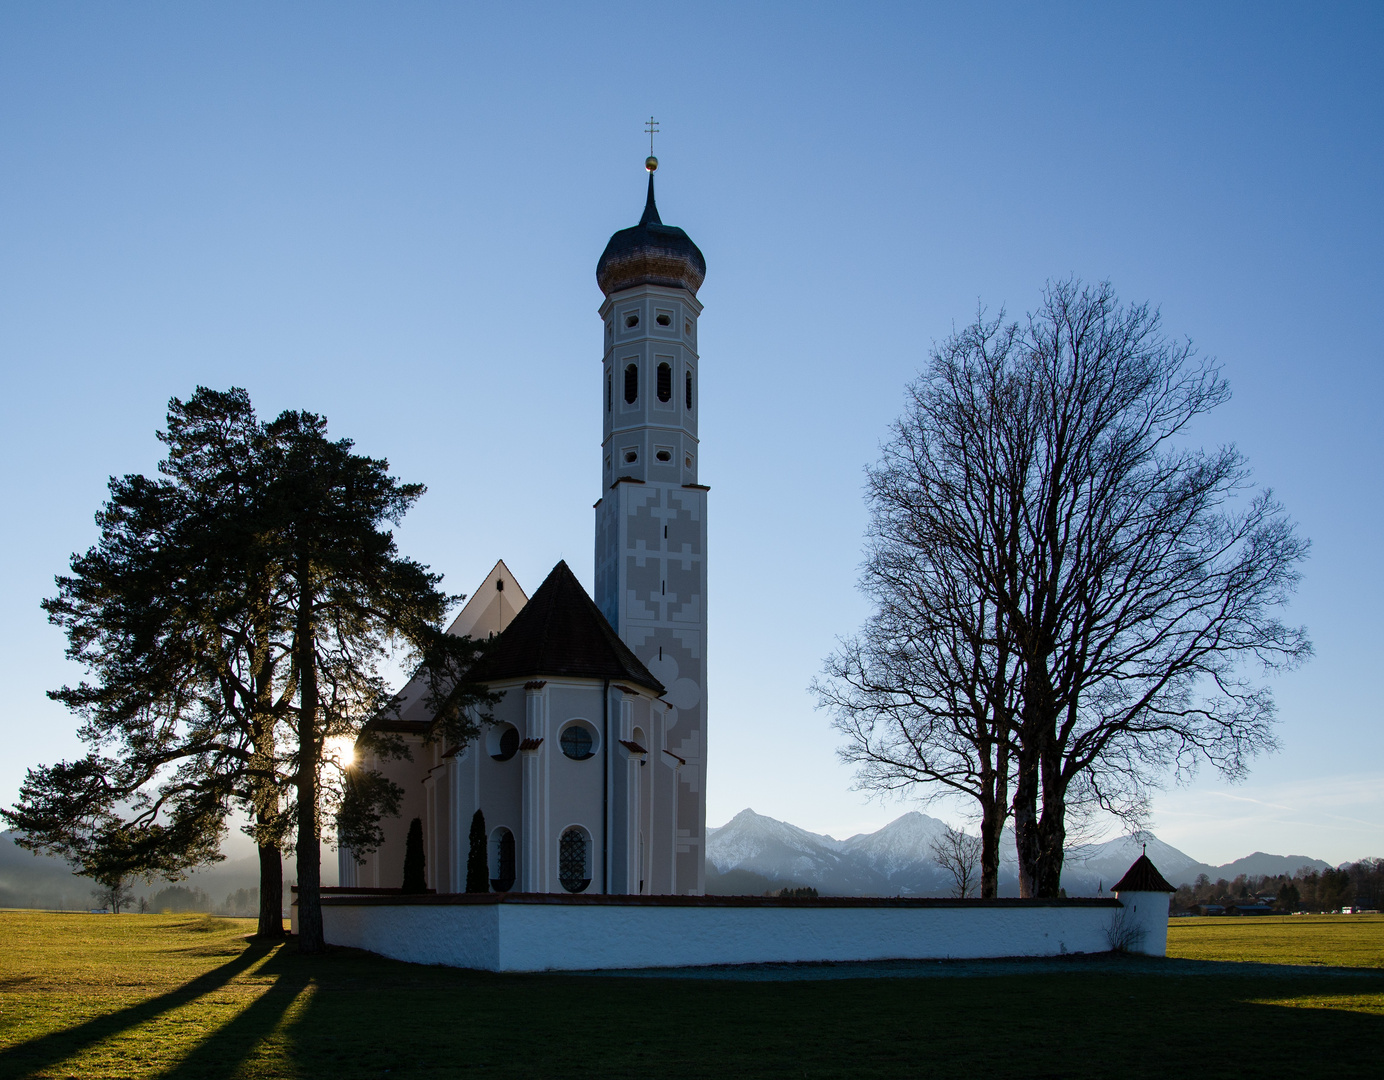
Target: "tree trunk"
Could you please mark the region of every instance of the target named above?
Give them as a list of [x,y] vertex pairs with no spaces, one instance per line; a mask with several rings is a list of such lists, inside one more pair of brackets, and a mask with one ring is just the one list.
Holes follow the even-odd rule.
[[297,777],[297,830],[298,918],[299,952],[320,954],[325,948],[320,899],[320,851],[318,829],[318,781],[317,770],[319,754],[317,735],[318,696],[311,570],[307,558],[300,555],[297,575],[299,592],[296,630],[299,676],[299,703],[298,726],[299,762]]
[[260,875],[260,898],[257,937],[268,940],[281,940],[285,937],[282,913],[283,891],[283,874],[281,853],[276,846],[261,844],[258,848]]
[[1034,756],[1026,748],[1019,753],[1013,810],[1017,854],[1020,897],[1030,898],[1038,895],[1038,871],[1041,847],[1038,830],[1038,783],[1039,771]]
[[993,803],[983,807],[980,829],[982,843],[980,895],[982,899],[992,899],[998,896],[998,877],[1001,858],[1001,845],[1003,828],[1007,814],[1007,807],[1001,802],[997,805]]
[[1042,810],[1037,822],[1038,860],[1035,869],[1037,887],[1036,896],[1052,898],[1059,897],[1061,889],[1060,883],[1065,851],[1065,799],[1066,781],[1062,774],[1061,753],[1050,742],[1042,764]]
[[257,831],[256,838],[260,871],[260,899],[257,938],[278,941],[285,937],[283,917],[283,868],[279,842],[282,832],[280,797],[276,782],[276,727],[278,720],[274,708],[274,666],[270,658],[272,654],[264,567],[262,561],[253,564],[252,578],[261,584],[255,598],[256,617],[254,635],[255,708],[252,725],[254,743],[252,761]]
[[1036,889],[1034,895],[1046,898],[1059,897],[1061,890],[1060,881],[1063,864],[1065,838],[1064,805],[1059,795],[1055,809],[1045,798],[1045,805],[1037,824],[1039,854],[1035,869]]

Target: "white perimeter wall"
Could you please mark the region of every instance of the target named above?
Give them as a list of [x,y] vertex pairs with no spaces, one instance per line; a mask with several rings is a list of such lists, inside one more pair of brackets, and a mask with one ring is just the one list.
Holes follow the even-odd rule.
[[323,903],[326,941],[405,961],[499,971],[577,970],[793,962],[840,962],[897,959],[946,959],[1047,956],[1110,951],[1113,933],[1129,951],[1165,955],[1169,897],[1158,892],[1122,895],[1123,907],[1050,906],[838,907],[567,905],[514,902],[482,904],[352,904],[344,898]]

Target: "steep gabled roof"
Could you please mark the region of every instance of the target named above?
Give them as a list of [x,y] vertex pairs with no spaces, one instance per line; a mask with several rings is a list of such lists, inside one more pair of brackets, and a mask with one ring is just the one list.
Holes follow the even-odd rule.
[[519,678],[558,677],[607,678],[627,681],[662,696],[665,689],[622,641],[564,562],[559,563],[469,674],[472,681],[489,682]]
[[1146,854],[1141,854],[1122,878],[1111,889],[1111,893],[1132,892],[1166,892],[1173,893],[1177,891],[1159,872]]

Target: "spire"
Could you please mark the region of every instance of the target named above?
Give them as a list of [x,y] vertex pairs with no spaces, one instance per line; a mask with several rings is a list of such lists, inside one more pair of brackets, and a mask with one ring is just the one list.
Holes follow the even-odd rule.
[[646,226],[651,224],[662,225],[657,209],[655,201],[653,170],[649,170],[648,190],[645,209],[639,225]]

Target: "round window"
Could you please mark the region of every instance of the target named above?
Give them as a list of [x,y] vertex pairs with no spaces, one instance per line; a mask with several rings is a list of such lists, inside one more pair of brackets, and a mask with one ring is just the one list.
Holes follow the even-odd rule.
[[560,744],[563,754],[572,760],[586,760],[593,756],[594,739],[592,730],[581,722],[570,724],[562,733],[560,739]]
[[502,723],[489,728],[486,738],[486,751],[495,761],[507,761],[514,757],[518,751],[520,743],[520,737],[517,728],[510,724]]

